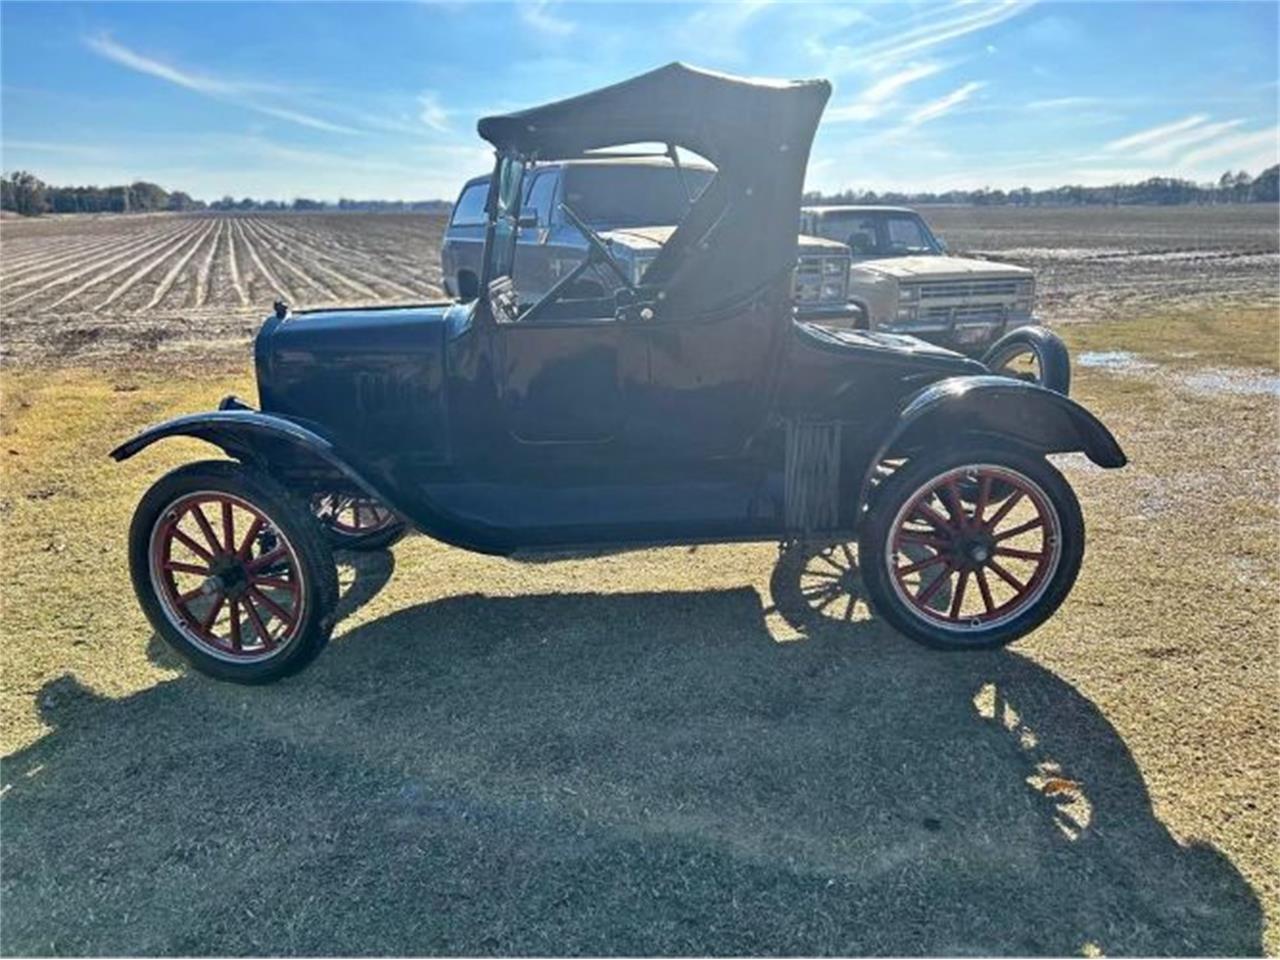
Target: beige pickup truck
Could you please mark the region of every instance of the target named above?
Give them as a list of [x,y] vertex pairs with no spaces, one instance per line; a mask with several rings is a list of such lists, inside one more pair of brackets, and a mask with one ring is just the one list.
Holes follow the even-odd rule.
[[917,212],[899,206],[804,206],[801,213],[801,233],[846,243],[852,255],[848,298],[864,307],[869,329],[913,335],[968,354],[981,354],[1008,330],[1038,323],[1034,316],[1035,281],[1031,271],[1019,266],[950,255]]

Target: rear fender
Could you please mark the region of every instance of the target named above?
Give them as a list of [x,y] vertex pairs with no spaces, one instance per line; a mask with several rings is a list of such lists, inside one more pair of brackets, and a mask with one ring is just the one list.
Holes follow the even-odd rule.
[[1125,466],[1127,458],[1111,432],[1087,409],[1065,396],[1035,384],[997,376],[966,376],[944,379],[922,389],[906,404],[881,447],[871,460],[860,487],[859,510],[867,501],[878,465],[886,460],[910,457],[924,451],[942,449],[965,441],[960,438],[982,435],[999,442],[1009,442],[1042,454],[1083,451],[1095,464],[1108,469]]

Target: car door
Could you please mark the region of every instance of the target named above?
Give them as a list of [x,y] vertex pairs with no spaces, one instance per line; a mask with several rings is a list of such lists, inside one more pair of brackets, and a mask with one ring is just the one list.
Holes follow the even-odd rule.
[[570,462],[598,456],[600,448],[619,449],[626,432],[627,400],[637,367],[643,367],[625,327],[611,316],[585,319],[499,322],[496,328],[499,345],[501,406],[507,432],[523,458],[553,463]]

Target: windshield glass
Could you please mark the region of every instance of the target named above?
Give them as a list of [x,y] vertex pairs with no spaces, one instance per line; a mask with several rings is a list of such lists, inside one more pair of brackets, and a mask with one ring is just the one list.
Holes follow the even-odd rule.
[[858,211],[827,211],[817,218],[818,230],[821,236],[847,244],[854,256],[899,256],[941,253],[941,248],[922,219],[913,214]]
[[[565,176],[565,203],[591,226],[598,229],[679,224],[684,218],[693,199],[697,198],[714,176],[714,172],[703,168],[684,167],[679,172],[673,167],[616,164],[568,167]],[[681,180],[682,171],[691,196],[687,195]]]

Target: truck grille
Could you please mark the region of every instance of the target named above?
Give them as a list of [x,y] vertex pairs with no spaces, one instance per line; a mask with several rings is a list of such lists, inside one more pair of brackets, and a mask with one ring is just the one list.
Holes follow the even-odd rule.
[[958,324],[1003,323],[1006,318],[1007,308],[1003,305],[994,303],[946,306],[925,306],[921,313],[922,319],[931,323],[948,324],[954,322]]
[[996,280],[950,281],[942,281],[920,284],[920,296],[922,300],[937,299],[964,299],[974,297],[988,297],[993,296],[1014,298],[1018,293],[1018,279],[998,279]]

